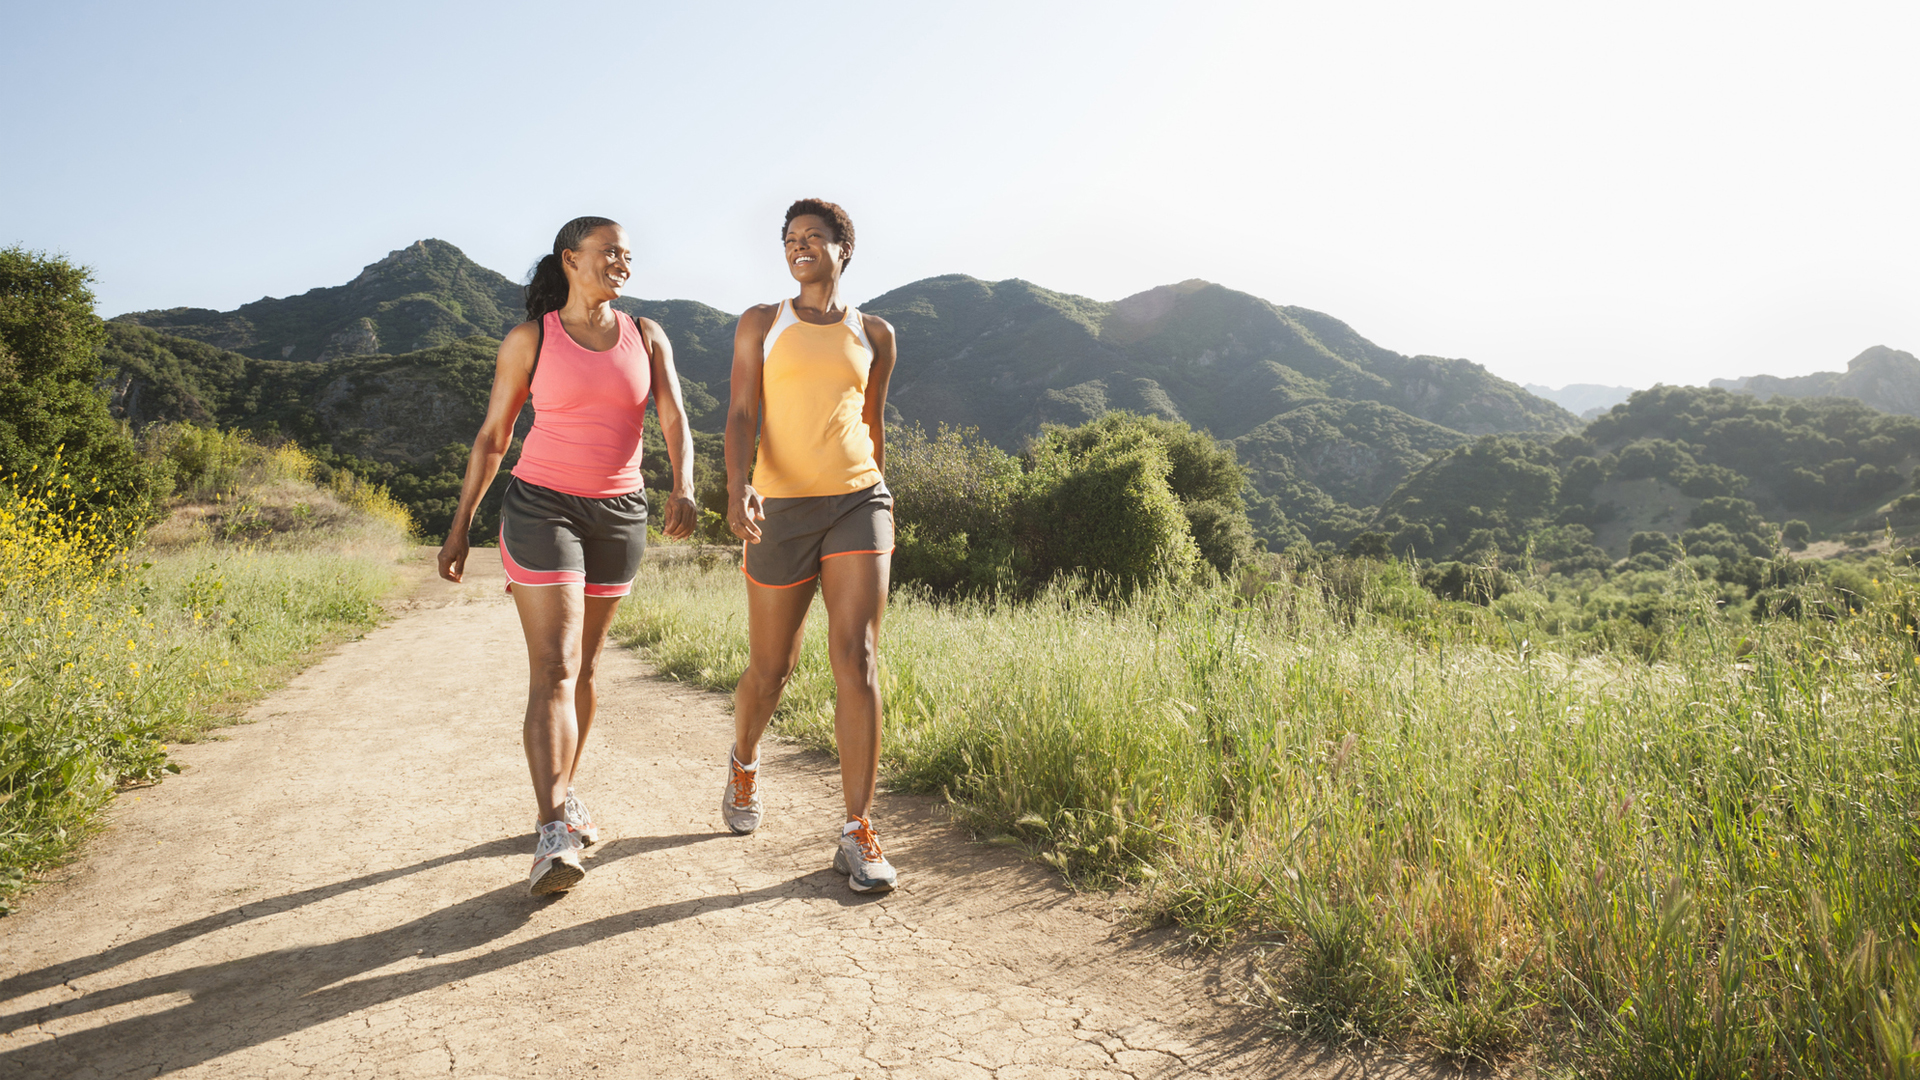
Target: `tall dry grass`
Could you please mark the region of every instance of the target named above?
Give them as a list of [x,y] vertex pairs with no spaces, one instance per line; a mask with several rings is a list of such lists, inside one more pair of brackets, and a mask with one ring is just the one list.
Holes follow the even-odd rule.
[[[1023,839],[1076,881],[1133,880],[1143,915],[1180,924],[1198,944],[1246,943],[1263,953],[1255,988],[1276,1023],[1328,1039],[1423,1044],[1456,1059],[1530,1060],[1606,1076],[1912,1076],[1920,1066],[1920,758],[1914,719],[1920,586],[1911,570],[1889,568],[1863,611],[1835,619],[1732,621],[1719,614],[1712,589],[1677,572],[1658,663],[1526,622],[1527,598],[1493,609],[1358,596],[1340,567],[1285,578],[1248,597],[1227,588],[1152,592],[1125,604],[1096,604],[1065,588],[1023,605],[892,603],[881,648],[888,715],[884,769],[894,787],[943,794],[979,833]],[[738,572],[681,567],[644,573],[619,627],[676,677],[729,690],[746,660]],[[816,632],[782,708],[781,731],[830,748],[832,682]]]

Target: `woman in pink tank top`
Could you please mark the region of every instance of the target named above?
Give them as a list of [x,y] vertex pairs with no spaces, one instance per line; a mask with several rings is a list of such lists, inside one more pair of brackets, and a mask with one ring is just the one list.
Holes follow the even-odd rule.
[[632,318],[612,307],[629,275],[631,255],[625,230],[609,219],[583,216],[564,225],[525,289],[528,320],[510,331],[500,346],[488,413],[473,446],[452,528],[438,555],[440,576],[459,583],[464,572],[473,517],[511,443],[515,420],[530,397],[536,416],[502,501],[501,559],[527,643],[531,677],[523,734],[538,812],[536,847],[529,882],[534,895],[567,890],[585,876],[579,852],[597,839],[597,827],[572,789],[595,706],[594,675],[617,605],[630,589],[645,543],[647,504],[640,473],[642,424],[648,399],[654,402],[672,465],[673,489],[667,500],[663,534],[676,539],[691,535],[694,523],[692,442],[668,339],[653,320]]

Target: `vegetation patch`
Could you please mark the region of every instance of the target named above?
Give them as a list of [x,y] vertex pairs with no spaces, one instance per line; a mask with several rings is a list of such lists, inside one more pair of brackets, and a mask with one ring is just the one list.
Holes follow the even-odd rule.
[[[1291,564],[1229,584],[1158,586],[1106,601],[1067,582],[1023,602],[895,597],[882,644],[886,779],[897,789],[943,794],[976,832],[1028,843],[1075,882],[1135,882],[1142,916],[1183,926],[1198,945],[1237,943],[1264,950],[1259,982],[1275,1023],[1328,1039],[1423,1045],[1456,1059],[1523,1060],[1599,1075],[1907,1075],[1919,1063],[1920,741],[1912,717],[1920,686],[1920,577],[1889,560],[1865,565],[1856,592],[1813,579],[1783,588],[1801,615],[1757,620],[1723,610],[1719,586],[1680,567],[1665,572],[1655,648],[1583,634],[1541,577],[1514,576],[1490,603],[1440,600],[1403,563],[1338,559]],[[730,690],[746,660],[739,575],[686,565],[645,570],[618,628],[674,677]],[[811,637],[778,719],[785,735],[831,749],[831,677],[820,634]]]
[[[382,612],[377,602],[397,581],[396,562],[408,543],[403,512],[371,491],[337,493],[305,481],[306,463],[295,447],[271,450],[211,432],[169,443],[218,446],[213,468],[174,474],[190,490],[208,491],[207,500],[175,507],[154,531],[154,542],[129,546],[127,524],[85,504],[91,488],[65,474],[31,472],[0,489],[0,570],[9,586],[0,595],[0,895],[0,913],[33,879],[60,865],[99,825],[117,792],[176,772],[167,745],[198,739],[209,727],[232,722],[240,707],[279,683],[312,648],[373,626]],[[221,462],[234,480],[207,490]]]

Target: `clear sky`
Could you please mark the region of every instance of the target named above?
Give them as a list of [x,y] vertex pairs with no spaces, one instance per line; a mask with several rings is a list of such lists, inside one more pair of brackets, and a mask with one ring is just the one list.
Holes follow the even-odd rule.
[[814,194],[846,204],[861,233],[848,284],[856,301],[934,273],[1014,278],[1105,300],[1194,276],[1336,316],[1393,350],[1470,358],[1517,382],[1633,384],[1838,369],[1865,346],[1920,347],[1920,3],[1202,3],[485,3],[63,3],[0,7],[0,243],[58,252],[96,268],[102,314],[183,305],[220,308],[344,282],[395,247],[439,236],[504,274],[521,275],[571,215],[599,213],[627,222],[641,249],[632,295],[694,298],[732,311],[786,291],[776,234],[787,201]]

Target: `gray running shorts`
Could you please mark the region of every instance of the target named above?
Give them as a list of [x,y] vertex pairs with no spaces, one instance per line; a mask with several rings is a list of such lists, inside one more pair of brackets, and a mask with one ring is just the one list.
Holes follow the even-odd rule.
[[607,498],[592,498],[564,493],[511,477],[502,504],[500,551],[509,587],[583,584],[587,596],[618,597],[629,594],[645,549],[647,506],[644,490]]
[[760,543],[744,543],[743,571],[752,583],[779,589],[804,584],[818,576],[823,559],[852,554],[890,554],[894,547],[893,497],[883,482],[845,495],[765,499]]

